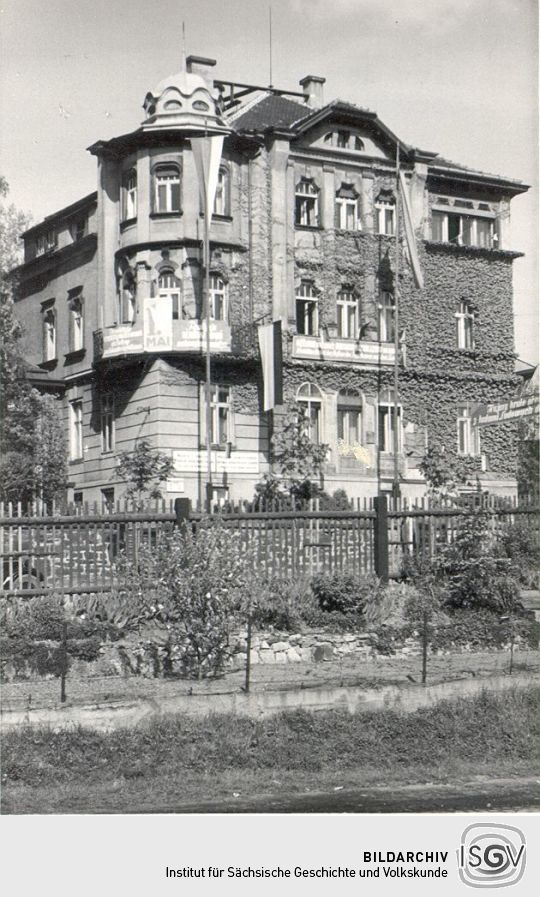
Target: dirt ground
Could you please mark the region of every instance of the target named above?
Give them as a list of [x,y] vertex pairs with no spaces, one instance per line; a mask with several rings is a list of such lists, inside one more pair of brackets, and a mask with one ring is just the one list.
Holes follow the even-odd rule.
[[[366,661],[352,654],[340,659],[318,663],[296,663],[269,665],[258,664],[251,668],[251,691],[258,692],[302,688],[363,685],[370,688],[392,684],[421,681],[421,660],[419,656],[378,658]],[[216,694],[239,692],[245,685],[245,672],[225,673],[221,678],[201,681],[133,677],[66,678],[66,705],[105,703],[119,701],[187,693]],[[509,674],[509,654],[504,652],[431,656],[428,660],[428,684],[470,677],[486,677]],[[4,711],[27,708],[51,707],[60,705],[60,681],[54,678],[5,683],[1,687],[2,704]],[[540,653],[536,651],[521,651],[514,654],[513,670],[538,675],[540,671]]]

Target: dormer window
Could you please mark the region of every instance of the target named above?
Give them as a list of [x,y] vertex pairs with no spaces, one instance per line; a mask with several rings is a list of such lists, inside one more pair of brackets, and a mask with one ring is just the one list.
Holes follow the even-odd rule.
[[137,214],[137,171],[133,168],[124,174],[123,183],[123,220],[130,220],[136,218]]
[[180,211],[180,172],[178,166],[174,165],[159,165],[154,171],[154,211],[158,213],[174,213]]
[[311,227],[319,227],[319,190],[313,180],[306,178],[302,178],[296,186],[295,197],[295,223],[298,226]]
[[192,104],[192,108],[198,111],[208,112],[210,109],[209,105],[205,102],[200,100],[195,100]]
[[395,199],[391,191],[381,191],[376,201],[375,206],[377,218],[377,231],[379,235],[393,236],[395,225]]
[[359,196],[351,185],[343,184],[336,195],[336,205],[335,226],[339,229],[351,231],[361,229],[361,222],[359,214]]

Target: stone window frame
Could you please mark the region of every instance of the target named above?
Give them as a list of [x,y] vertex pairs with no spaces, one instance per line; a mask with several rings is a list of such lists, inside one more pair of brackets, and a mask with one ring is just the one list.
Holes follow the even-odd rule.
[[470,301],[465,299],[461,299],[458,304],[457,310],[454,315],[456,322],[456,344],[458,349],[473,350],[475,347],[475,329],[476,317],[474,307]]
[[[353,184],[342,182],[339,188],[336,192],[335,205],[335,225],[336,229],[352,232],[362,231],[362,223],[360,209],[360,196]],[[352,227],[348,226],[348,211],[352,209],[353,220]]]
[[[320,293],[316,288],[312,280],[303,277],[296,286],[295,293],[296,325],[298,335],[315,337],[319,337],[319,301]],[[301,329],[299,325],[302,321]]]
[[69,292],[68,299],[69,329],[69,353],[81,352],[85,347],[85,302],[82,288]]
[[124,172],[122,176],[122,223],[128,221],[132,221],[137,218],[138,206],[138,191],[137,170],[135,166],[132,166]]
[[456,422],[457,432],[457,453],[459,456],[480,457],[482,453],[481,449],[480,428],[471,415],[471,410],[469,402],[458,405]]
[[[346,387],[339,390],[337,394],[337,425],[338,445],[341,438],[347,445],[363,445],[364,433],[364,410],[365,400],[363,394],[359,389]],[[350,414],[352,410],[357,416],[357,441],[353,444],[350,439],[350,420],[343,418],[346,425],[343,430],[343,436],[340,436],[340,413]]]
[[[156,216],[165,215],[176,216],[182,214],[182,167],[178,162],[170,160],[163,160],[153,165],[151,174],[152,188],[152,214]],[[160,191],[160,183],[165,186],[164,203],[162,201]],[[178,188],[176,197],[174,188],[176,184]]]
[[76,398],[69,402],[69,436],[70,460],[74,462],[82,460],[84,455],[84,444],[83,423],[84,419],[83,410],[83,402],[81,398]]
[[[380,394],[377,403],[377,416],[376,420],[377,430],[377,444],[378,450],[381,454],[394,456],[394,423],[396,415],[394,414],[395,404],[393,390],[387,389]],[[398,428],[398,453],[402,453],[404,444],[403,409],[402,403],[398,402],[397,408]],[[384,435],[384,440],[380,439]]]
[[[218,176],[218,180],[216,188],[216,193],[214,198],[213,217],[222,218],[231,218],[231,172],[230,165],[226,162],[222,162],[219,168]],[[219,182],[223,179],[221,184]]]
[[100,397],[100,422],[101,444],[101,454],[109,454],[113,452],[115,447],[115,398],[113,392],[105,392]]
[[381,190],[378,195],[374,204],[376,215],[376,231],[379,236],[395,237],[396,206],[396,197],[392,190]]
[[[336,298],[336,309],[337,337],[340,339],[351,339],[358,340],[361,326],[360,317],[360,300],[357,292],[354,287],[349,284],[342,284],[339,288]],[[348,317],[341,313],[347,309],[353,308],[355,317],[353,329],[354,333],[351,333],[350,321]],[[347,326],[343,328],[343,323],[345,319]],[[343,333],[344,329],[350,332]]]
[[[222,270],[211,270],[209,273],[208,286],[208,293],[210,308],[210,320],[229,322],[229,286],[228,281]],[[216,310],[219,310],[221,304],[221,315],[216,315]]]
[[295,186],[295,211],[294,218],[295,226],[305,228],[316,229],[320,228],[320,189],[313,177],[302,176]]

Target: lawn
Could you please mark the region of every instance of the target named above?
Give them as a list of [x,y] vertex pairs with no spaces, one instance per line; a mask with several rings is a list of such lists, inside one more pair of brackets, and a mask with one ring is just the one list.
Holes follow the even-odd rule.
[[392,710],[352,716],[342,711],[312,713],[296,711],[258,720],[221,714],[201,719],[183,716],[171,717],[144,727],[119,730],[105,734],[83,729],[54,732],[48,729],[26,728],[6,733],[3,740],[2,813],[31,813],[138,812],[225,796],[313,790],[355,784],[453,781],[464,776],[538,775],[537,749],[540,733],[539,692],[533,687],[497,695],[485,691],[475,698],[449,701],[405,715]]

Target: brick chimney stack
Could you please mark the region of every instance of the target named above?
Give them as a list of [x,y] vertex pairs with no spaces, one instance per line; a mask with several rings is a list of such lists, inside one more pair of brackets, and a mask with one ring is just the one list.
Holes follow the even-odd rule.
[[326,80],[324,77],[309,75],[300,80],[300,85],[302,86],[307,105],[313,109],[321,108],[324,104],[324,95],[323,86]]

